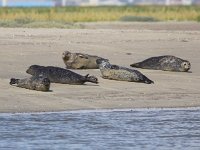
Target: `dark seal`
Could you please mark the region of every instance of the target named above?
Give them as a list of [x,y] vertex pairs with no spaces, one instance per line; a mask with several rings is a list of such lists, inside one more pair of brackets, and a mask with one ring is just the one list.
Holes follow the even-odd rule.
[[10,81],[10,85],[16,85],[18,87],[24,88],[32,90],[43,91],[49,91],[50,87],[50,80],[47,78],[45,78],[41,76],[31,76],[33,77],[23,79],[19,79],[11,78]]
[[98,59],[97,61],[97,65],[98,64],[103,78],[107,79],[116,80],[124,81],[135,82],[139,82],[149,84],[154,83],[153,81],[149,79],[144,75],[140,72],[136,70],[132,69],[131,69],[124,67],[119,66],[110,64],[108,61],[100,59]]
[[98,69],[98,66],[96,62],[97,59],[105,59],[98,56],[85,54],[83,53],[72,53],[68,51],[65,51],[64,53],[63,51],[62,58],[65,64],[67,69]]
[[189,61],[185,60],[182,59],[174,56],[166,55],[164,56],[152,57],[145,60],[144,61],[132,64],[130,66],[138,68],[149,69],[159,70],[168,71],[185,72],[187,72],[191,67],[191,65]]
[[33,65],[29,67],[26,72],[34,76],[39,75],[41,75],[48,78],[52,83],[72,84],[84,84],[86,82],[98,83],[98,79],[94,76],[89,76],[89,74],[88,74],[85,76],[83,76],[81,75],[66,69],[61,68],[52,66],[45,66]]

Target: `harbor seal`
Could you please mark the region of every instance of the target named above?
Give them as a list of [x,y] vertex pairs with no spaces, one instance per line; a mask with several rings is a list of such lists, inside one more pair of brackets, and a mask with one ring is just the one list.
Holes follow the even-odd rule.
[[65,64],[67,69],[98,69],[98,65],[96,64],[96,60],[99,59],[105,59],[97,56],[91,55],[80,53],[72,53],[68,51],[65,51],[64,53],[63,51],[62,58]]
[[52,83],[72,84],[84,84],[86,82],[98,83],[98,79],[94,76],[89,76],[89,74],[88,74],[85,76],[83,76],[81,75],[66,69],[61,68],[52,66],[45,66],[33,65],[29,67],[26,72],[34,76],[39,75],[41,75],[48,78]]
[[149,79],[144,75],[140,72],[136,70],[132,69],[131,69],[124,67],[119,66],[110,64],[108,61],[100,59],[98,59],[97,61],[97,65],[98,64],[103,78],[107,79],[116,80],[124,81],[135,82],[139,82],[149,84],[154,83],[153,81]]
[[174,56],[168,55],[163,55],[165,56],[152,57],[145,60],[141,62],[136,63],[129,65],[132,67],[147,69],[161,70],[166,71],[170,71],[183,72],[187,72],[191,67],[191,65],[189,61],[185,60],[182,59]]
[[47,78],[45,78],[41,76],[31,76],[33,77],[23,79],[19,79],[11,78],[10,81],[10,85],[16,85],[18,87],[24,88],[32,90],[43,91],[49,91],[50,87],[50,80]]

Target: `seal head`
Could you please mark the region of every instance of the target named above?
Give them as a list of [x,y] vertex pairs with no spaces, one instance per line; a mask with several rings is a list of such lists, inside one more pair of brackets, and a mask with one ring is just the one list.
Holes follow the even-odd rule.
[[43,66],[35,65],[31,65],[26,71],[26,73],[30,74],[34,76],[38,75],[37,76],[44,74],[43,73],[44,66],[43,68]]
[[186,72],[190,70],[191,66],[190,62],[188,61],[183,61],[181,64],[181,70],[180,71]]
[[76,55],[74,55],[70,52],[68,51],[66,51],[62,53],[62,58],[64,62],[72,63],[75,58],[74,56]]
[[99,67],[99,69],[110,68],[112,67],[111,64],[110,64],[108,59],[97,59],[96,62]]

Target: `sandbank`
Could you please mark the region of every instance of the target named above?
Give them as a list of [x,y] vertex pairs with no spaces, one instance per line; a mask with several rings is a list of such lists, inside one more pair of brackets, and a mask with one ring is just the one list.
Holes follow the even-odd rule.
[[[165,108],[188,107],[200,107],[200,24],[193,22],[182,22],[180,23],[174,22],[156,23],[83,23],[84,29],[57,29],[53,28],[49,29],[10,28],[0,28],[0,86],[0,112],[39,112],[60,111],[75,110],[98,109],[148,108]],[[62,53],[66,50],[73,52],[81,52],[108,58],[111,63],[128,67],[131,63],[140,61],[153,56],[166,55],[174,55],[190,61],[192,66],[190,73],[171,72],[139,69],[137,69],[156,83],[148,85],[140,83],[117,81],[102,79],[99,69],[91,70],[73,70],[83,75],[90,74],[99,77],[99,84],[86,83],[85,85],[77,85],[51,84],[51,92],[41,92],[10,86],[9,83],[10,78],[25,78],[31,76],[26,73],[26,69],[31,65],[35,64],[48,66],[46,65],[65,67],[62,58]]]

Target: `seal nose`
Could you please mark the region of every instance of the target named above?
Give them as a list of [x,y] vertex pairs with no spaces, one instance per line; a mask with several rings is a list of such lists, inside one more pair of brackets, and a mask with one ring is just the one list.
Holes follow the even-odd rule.
[[189,62],[188,64],[188,69],[192,68],[191,67],[191,64]]
[[102,59],[97,59],[96,62],[97,64],[101,64],[102,63]]
[[29,73],[29,69],[30,71],[29,67],[26,71],[26,73]]
[[43,80],[43,84],[46,86],[50,85],[50,80],[48,78],[44,78]]
[[66,51],[62,53],[62,56],[63,58],[69,55],[71,53],[68,51]]
[[66,52],[63,52],[62,54],[62,58],[64,58],[66,56]]

